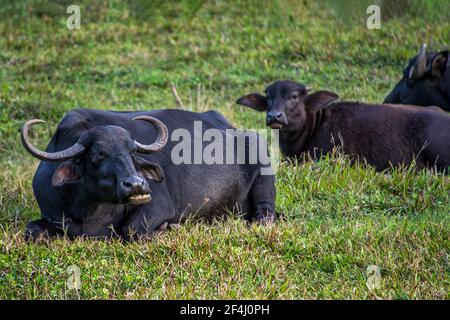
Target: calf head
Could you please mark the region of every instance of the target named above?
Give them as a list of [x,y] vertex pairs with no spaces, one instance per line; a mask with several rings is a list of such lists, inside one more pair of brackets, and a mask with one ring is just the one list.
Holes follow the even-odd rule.
[[265,95],[254,93],[243,96],[237,100],[237,104],[246,106],[261,112],[266,112],[266,124],[271,127],[283,131],[292,131],[303,130],[307,122],[309,113],[313,113],[322,107],[338,99],[338,95],[328,91],[319,91],[309,94],[309,89],[303,85],[289,80],[285,80],[275,82],[267,87],[265,91]]
[[425,43],[421,48],[419,54],[410,61],[404,72],[403,77],[396,85],[390,94],[385,98],[384,103],[403,104],[409,104],[423,106],[438,106],[446,110],[450,110],[450,66],[449,51],[443,51],[438,53],[434,52],[427,53]]
[[52,182],[53,186],[60,188],[77,185],[88,194],[91,199],[100,202],[116,203],[135,205],[142,205],[147,203],[151,200],[149,186],[146,179],[150,179],[159,182],[163,179],[163,171],[159,165],[148,161],[142,157],[139,153],[152,153],[161,150],[167,142],[168,134],[166,126],[155,118],[144,116],[134,118],[150,122],[157,128],[159,134],[155,142],[149,145],[142,144],[134,140],[129,131],[117,126],[101,126],[93,128],[81,135],[74,145],[64,150],[55,152],[45,152],[38,149],[30,143],[28,135],[29,128],[34,124],[46,122],[37,119],[28,121],[22,128],[22,142],[27,151],[38,159],[45,161],[62,162],[53,173]]

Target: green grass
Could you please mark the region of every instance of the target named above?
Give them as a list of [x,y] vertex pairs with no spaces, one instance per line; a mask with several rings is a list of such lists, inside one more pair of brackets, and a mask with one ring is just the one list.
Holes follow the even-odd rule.
[[[122,110],[158,109],[176,106],[170,88],[175,83],[187,109],[201,111],[216,108],[240,128],[264,128],[264,116],[233,104],[237,97],[253,91],[260,91],[273,80],[287,78],[297,80],[318,89],[336,90],[342,98],[379,103],[397,81],[406,62],[425,40],[438,50],[448,46],[450,37],[448,1],[440,1],[417,12],[383,21],[381,30],[366,30],[364,19],[345,19],[346,6],[330,5],[330,1],[268,1],[263,5],[258,1],[227,2],[223,1],[156,1],[153,7],[141,8],[138,1],[82,1],[82,30],[70,31],[65,28],[65,1],[46,3],[42,1],[2,1],[0,8],[0,272],[0,299],[107,298],[267,298],[280,299],[319,298],[450,299],[450,178],[426,171],[415,172],[413,168],[398,169],[390,173],[376,173],[373,169],[350,165],[343,156],[334,156],[317,163],[283,163],[277,175],[277,210],[284,213],[284,219],[272,227],[248,226],[236,218],[215,222],[211,225],[193,222],[159,236],[150,242],[123,244],[115,241],[61,240],[41,245],[27,244],[22,240],[24,224],[40,216],[31,188],[31,180],[38,162],[26,153],[20,145],[19,129],[25,120],[35,117],[47,120],[53,129],[66,111],[76,107]],[[82,287],[78,293],[66,290],[67,269],[71,264],[80,267]],[[371,291],[366,285],[366,268],[370,265],[380,266],[382,275],[381,288]],[[43,147],[48,140],[48,133],[42,129],[35,139]]]

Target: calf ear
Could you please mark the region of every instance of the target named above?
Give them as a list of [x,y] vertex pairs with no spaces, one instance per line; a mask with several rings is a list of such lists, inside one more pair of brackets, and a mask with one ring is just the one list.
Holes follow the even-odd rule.
[[443,51],[439,53],[432,59],[431,66],[431,71],[433,76],[439,77],[443,77],[446,71],[448,62],[449,55],[449,51]]
[[54,173],[53,172],[52,181],[52,185],[56,187],[62,186],[66,184],[76,182],[81,179],[80,170],[77,164],[76,164],[72,161],[67,161],[58,166]]
[[141,174],[146,178],[152,180],[153,180],[159,183],[164,179],[164,173],[162,169],[158,164],[146,161],[145,162],[145,163],[141,165],[140,170]]
[[337,94],[329,91],[318,91],[311,94],[307,95],[303,98],[305,106],[307,107],[314,108],[318,108],[323,107],[338,99],[339,97]]
[[267,111],[267,98],[264,96],[260,94],[256,93],[252,93],[241,97],[235,102],[238,104],[243,105],[251,108],[257,111]]

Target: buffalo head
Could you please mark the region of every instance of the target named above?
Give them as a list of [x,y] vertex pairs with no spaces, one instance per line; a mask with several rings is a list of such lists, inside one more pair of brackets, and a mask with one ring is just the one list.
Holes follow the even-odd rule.
[[328,104],[337,99],[338,95],[334,93],[326,91],[319,91],[309,94],[310,89],[301,84],[288,80],[284,80],[275,82],[266,88],[265,95],[254,93],[243,96],[237,100],[237,104],[240,104],[262,112],[266,112],[266,124],[271,127],[283,131],[289,131],[302,130],[306,123],[308,112],[313,112],[319,108]]
[[434,52],[427,52],[425,43],[421,48],[419,54],[411,60],[404,71],[403,78],[396,85],[390,94],[385,98],[384,103],[401,104],[407,104],[423,106],[438,106],[445,110],[450,111],[450,68],[449,51],[443,51],[438,53]]
[[26,122],[22,129],[21,136],[23,145],[29,153],[40,160],[54,162],[61,162],[53,174],[52,181],[53,187],[62,188],[78,185],[93,198],[100,202],[118,203],[134,205],[142,205],[148,203],[151,199],[149,186],[146,179],[150,179],[159,182],[163,180],[163,173],[160,166],[143,158],[140,154],[157,152],[162,149],[167,142],[168,136],[167,127],[157,119],[146,116],[139,116],[133,119],[151,122],[158,129],[158,136],[155,142],[149,145],[142,144],[133,139],[129,131],[121,127],[111,125],[95,127],[82,134],[74,145],[66,149],[54,152],[46,152],[40,150],[31,144],[28,135],[29,128],[36,124],[46,122],[36,119]]

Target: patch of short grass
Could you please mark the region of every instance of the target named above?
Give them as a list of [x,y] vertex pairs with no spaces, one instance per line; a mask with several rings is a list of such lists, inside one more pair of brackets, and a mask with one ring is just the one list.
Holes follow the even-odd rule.
[[[422,42],[429,42],[436,49],[445,48],[450,38],[447,20],[412,14],[383,21],[382,30],[367,30],[359,20],[342,19],[336,7],[320,2],[268,1],[263,7],[259,1],[207,1],[157,2],[147,11],[136,1],[80,1],[83,18],[81,30],[70,31],[65,28],[64,0],[55,6],[46,6],[43,1],[5,1],[0,12],[0,256],[0,298],[10,299],[101,298],[259,298],[263,299],[322,298],[449,299],[450,253],[450,178],[428,171],[416,172],[413,167],[379,173],[362,165],[351,166],[345,157],[336,155],[315,163],[283,162],[277,174],[277,211],[284,213],[282,219],[272,227],[249,226],[236,217],[208,224],[193,222],[159,236],[152,241],[124,244],[117,241],[61,240],[42,245],[26,244],[22,238],[25,224],[40,215],[31,188],[31,180],[37,163],[20,146],[19,129],[25,120],[35,117],[47,120],[53,130],[64,113],[76,107],[122,110],[158,109],[176,106],[170,89],[175,85],[187,109],[198,111],[218,109],[238,127],[264,128],[264,116],[234,104],[235,99],[246,93],[263,90],[265,85],[276,79],[294,79],[319,89],[335,90],[342,98],[379,103],[399,78],[404,65]],[[366,285],[366,267],[374,263],[382,270],[381,288],[372,292]],[[69,291],[66,283],[70,264],[80,267],[82,288],[79,292]],[[42,128],[34,138],[41,147],[48,141],[48,132]]]

